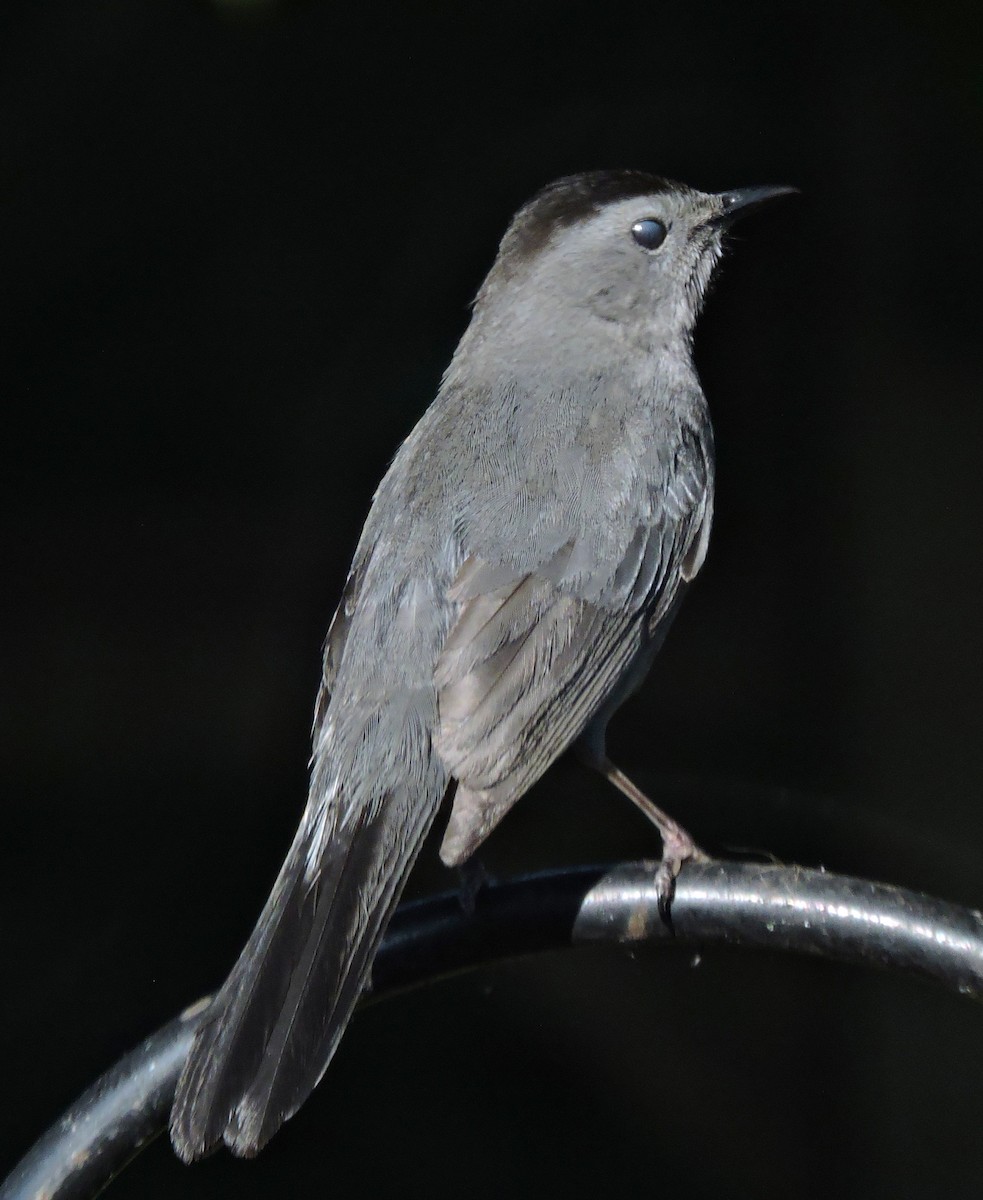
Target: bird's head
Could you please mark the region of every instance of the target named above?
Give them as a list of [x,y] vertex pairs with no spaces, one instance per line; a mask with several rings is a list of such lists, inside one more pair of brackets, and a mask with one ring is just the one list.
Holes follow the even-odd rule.
[[690,335],[721,252],[724,232],[734,220],[796,190],[788,187],[752,187],[716,194],[704,193],[678,183],[636,171],[596,172],[569,176],[546,186],[518,211],[501,242],[497,259],[476,299],[476,315],[517,332],[522,328],[545,340],[586,336],[607,326],[611,335],[639,344],[655,345]]

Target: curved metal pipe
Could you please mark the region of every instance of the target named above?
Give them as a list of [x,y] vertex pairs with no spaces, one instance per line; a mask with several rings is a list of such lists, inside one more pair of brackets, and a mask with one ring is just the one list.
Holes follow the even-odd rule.
[[[983,913],[888,885],[796,867],[713,862],[687,865],[678,879],[670,929],[660,920],[652,863],[623,864],[609,868],[583,867],[535,875],[485,887],[477,895],[473,910],[466,913],[456,892],[402,905],[393,919],[373,969],[374,998],[499,959],[597,941],[632,942],[721,943],[784,950],[922,974],[963,995],[983,999]],[[176,1082],[199,1020],[210,1002],[205,997],[147,1039],[110,1069],[47,1131],[0,1186],[0,1200],[85,1200],[96,1195],[148,1142],[165,1129]]]

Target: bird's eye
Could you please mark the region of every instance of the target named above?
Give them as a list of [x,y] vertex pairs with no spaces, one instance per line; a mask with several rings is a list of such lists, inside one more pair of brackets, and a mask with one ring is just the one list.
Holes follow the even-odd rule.
[[663,243],[667,235],[667,228],[660,220],[652,217],[638,220],[631,228],[631,234],[637,244],[647,250],[655,250]]

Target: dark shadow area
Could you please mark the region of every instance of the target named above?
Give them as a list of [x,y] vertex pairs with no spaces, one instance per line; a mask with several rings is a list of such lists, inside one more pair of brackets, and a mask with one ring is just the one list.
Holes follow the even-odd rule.
[[[983,898],[981,571],[980,153],[983,119],[978,6],[874,3],[372,5],[53,1],[6,5],[0,18],[0,313],[2,616],[0,623],[0,904],[5,978],[0,1173],[95,1076],[189,1001],[222,981],[264,900],[301,810],[320,645],[373,490],[397,445],[429,402],[508,217],[537,186],[566,171],[630,164],[709,188],[790,182],[805,196],[739,230],[699,331],[696,351],[718,434],[717,518],[709,557],[642,694],[612,724],[611,752],[711,849],[745,849],[901,884],[979,907]],[[253,1164],[219,1157],[187,1170],[157,1143],[109,1195],[149,1198],[340,1194],[499,1197],[670,1191],[699,1196],[977,1197],[983,1184],[979,1011],[925,987],[828,964],[714,950],[700,958],[600,949],[489,968],[360,1014],[316,1097]],[[656,853],[657,839],[618,795],[563,761],[508,818],[482,854],[492,874]],[[411,894],[447,888],[434,843],[424,850]]]

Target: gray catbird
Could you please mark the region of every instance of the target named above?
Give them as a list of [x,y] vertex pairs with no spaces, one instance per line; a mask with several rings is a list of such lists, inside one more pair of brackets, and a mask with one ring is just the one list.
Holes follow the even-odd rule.
[[254,1154],[311,1093],[328,1064],[364,987],[376,948],[450,781],[457,785],[440,856],[450,866],[465,861],[514,803],[565,749],[572,746],[648,814],[663,835],[660,893],[668,901],[681,862],[701,854],[690,837],[608,761],[604,734],[609,717],[643,679],[688,585],[705,561],[713,507],[713,442],[707,406],[691,357],[692,331],[730,220],[795,189],[768,187],[707,194],[641,172],[590,172],[554,182],[519,210],[506,233],[435,401],[403,444],[375,495],[325,647],[323,681],[316,707],[309,797],[300,827],[255,930],[197,1034],[173,1103],[171,1138],[179,1155],[190,1162],[224,1141],[236,1154]]

